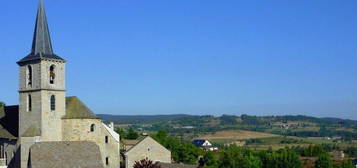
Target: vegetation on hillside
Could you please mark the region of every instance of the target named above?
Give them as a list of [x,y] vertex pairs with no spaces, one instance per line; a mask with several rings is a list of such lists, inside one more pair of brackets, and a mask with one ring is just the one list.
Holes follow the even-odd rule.
[[200,135],[213,133],[225,130],[245,130],[263,132],[281,135],[284,136],[309,137],[326,137],[333,138],[337,140],[341,140],[350,141],[357,138],[357,121],[332,118],[319,118],[299,115],[295,116],[288,115],[284,116],[265,116],[263,117],[247,115],[236,116],[232,115],[224,115],[217,117],[207,115],[203,116],[177,115],[139,116],[109,116],[104,115],[104,120],[110,120],[122,124],[130,124],[134,128],[141,128],[146,131],[157,131],[161,129],[165,129],[173,135],[189,140]]

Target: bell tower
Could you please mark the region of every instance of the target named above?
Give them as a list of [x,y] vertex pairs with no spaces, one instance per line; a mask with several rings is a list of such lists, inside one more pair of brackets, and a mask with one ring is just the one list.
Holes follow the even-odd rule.
[[54,53],[52,47],[45,11],[42,0],[40,0],[38,8],[31,53],[16,63],[19,65],[19,114],[19,137],[36,137],[36,141],[62,141],[62,128],[61,119],[65,114],[65,65],[66,61]]

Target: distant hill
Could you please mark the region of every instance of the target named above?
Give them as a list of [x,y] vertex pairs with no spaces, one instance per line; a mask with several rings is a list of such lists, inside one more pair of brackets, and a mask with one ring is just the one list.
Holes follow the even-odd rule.
[[309,137],[339,137],[345,140],[357,140],[357,121],[335,118],[320,118],[300,115],[268,116],[257,116],[245,115],[238,116],[230,115],[214,116],[206,115],[202,116],[181,114],[171,115],[112,115],[98,114],[105,122],[112,121],[118,124],[132,124],[137,128],[142,128],[147,131],[156,131],[162,129],[168,130],[171,134],[179,136],[184,135],[189,138],[197,137],[199,135],[213,134],[220,131],[235,130],[241,130],[262,132],[266,133],[286,136]]
[[191,115],[182,114],[164,115],[113,115],[101,114],[96,115],[101,118],[106,122],[111,121],[117,124],[146,124],[160,122],[165,121],[176,120],[181,119],[186,117],[190,117]]

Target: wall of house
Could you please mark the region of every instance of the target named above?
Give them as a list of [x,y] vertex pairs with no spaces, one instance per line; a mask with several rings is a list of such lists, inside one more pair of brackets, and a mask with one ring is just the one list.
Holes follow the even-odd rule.
[[2,166],[6,166],[10,164],[11,162],[15,162],[15,156],[17,148],[16,144],[16,140],[2,139],[0,139],[0,167]]
[[150,137],[147,137],[125,153],[126,163],[126,168],[132,168],[135,163],[135,161],[139,161],[143,159],[148,159],[155,162],[158,161],[166,163],[171,163],[171,152],[164,147],[160,144]]
[[[104,167],[109,168],[119,168],[120,164],[119,142],[113,137],[103,125],[101,119],[63,119],[63,141],[90,141],[94,142],[99,146],[103,162]],[[92,133],[90,129],[92,124],[95,124],[95,128]],[[106,135],[108,138],[108,143],[105,142]],[[109,163],[106,165],[106,158],[108,158]]]
[[19,147],[19,151],[21,154],[19,161],[20,159],[20,168],[26,168],[28,167],[28,163],[29,155],[30,150],[29,150],[32,145],[39,141],[40,137],[38,136],[36,137],[22,137],[20,138]]

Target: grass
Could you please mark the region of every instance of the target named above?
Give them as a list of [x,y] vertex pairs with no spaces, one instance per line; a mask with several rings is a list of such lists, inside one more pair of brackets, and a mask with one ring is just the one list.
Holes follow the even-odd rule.
[[238,140],[254,139],[261,138],[276,137],[280,135],[278,135],[267,133],[257,132],[253,131],[237,130],[227,130],[223,131],[219,131],[215,133],[211,134],[204,135],[200,137],[200,139],[217,140],[227,140],[225,139]]

